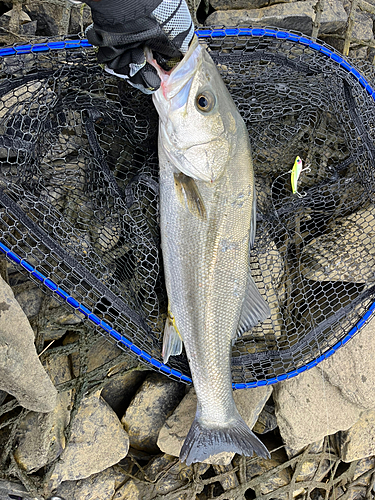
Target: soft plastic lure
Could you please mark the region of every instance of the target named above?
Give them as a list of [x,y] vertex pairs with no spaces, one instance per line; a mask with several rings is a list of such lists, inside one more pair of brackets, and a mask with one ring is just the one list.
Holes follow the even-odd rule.
[[298,192],[298,181],[300,176],[303,171],[310,171],[310,167],[303,168],[303,164],[301,158],[297,156],[294,163],[293,167],[291,171],[291,185],[293,194],[297,194],[300,197],[304,196],[302,194]]

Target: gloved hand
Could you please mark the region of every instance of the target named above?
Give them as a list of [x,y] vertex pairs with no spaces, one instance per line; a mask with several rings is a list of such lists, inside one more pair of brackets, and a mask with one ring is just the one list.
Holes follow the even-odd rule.
[[170,69],[169,63],[180,59],[187,52],[189,44],[194,34],[194,26],[185,0],[85,0],[91,9],[94,23],[86,29],[86,36],[91,44],[99,47],[98,56],[98,62],[106,64],[106,71],[126,79],[134,86],[146,93],[152,93],[160,87],[160,80],[155,69],[147,63],[143,49],[145,45],[151,49],[155,58],[160,65],[166,69]]

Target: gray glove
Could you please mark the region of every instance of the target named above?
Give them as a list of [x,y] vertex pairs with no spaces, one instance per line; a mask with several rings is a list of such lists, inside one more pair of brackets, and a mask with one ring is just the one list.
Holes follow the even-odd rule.
[[145,61],[144,46],[149,47],[158,63],[165,69],[169,69],[187,52],[189,44],[194,34],[194,26],[185,0],[85,0],[91,9],[94,23],[86,29],[86,35],[90,43],[99,47],[98,56],[98,62],[106,64],[106,71],[126,79],[134,86],[146,93],[152,93],[160,87],[160,80],[155,69]]

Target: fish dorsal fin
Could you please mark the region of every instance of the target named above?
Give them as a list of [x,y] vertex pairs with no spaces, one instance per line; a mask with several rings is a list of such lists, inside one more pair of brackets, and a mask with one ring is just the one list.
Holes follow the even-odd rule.
[[197,185],[194,179],[181,172],[179,173],[175,173],[174,176],[175,188],[177,196],[181,204],[185,206],[185,201],[186,199],[186,204],[190,212],[195,216],[202,219],[206,219],[207,217],[205,206]]
[[169,311],[167,319],[165,323],[164,332],[162,353],[163,361],[165,365],[168,361],[170,356],[174,356],[182,354],[182,346],[183,342],[175,324],[173,315]]
[[251,275],[250,269],[249,268],[247,279],[247,286],[245,295],[242,306],[240,318],[234,339],[239,337],[259,323],[265,321],[271,314],[269,306],[260,293]]

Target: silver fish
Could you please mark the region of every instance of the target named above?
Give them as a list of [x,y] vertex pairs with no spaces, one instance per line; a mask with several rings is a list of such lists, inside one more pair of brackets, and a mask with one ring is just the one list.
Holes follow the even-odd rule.
[[163,350],[164,362],[168,361],[169,356],[181,353],[183,340],[198,400],[196,416],[181,450],[180,459],[189,465],[224,451],[252,456],[254,451],[262,457],[269,457],[268,451],[242,419],[234,403],[231,379],[231,346],[237,337],[270,315],[269,307],[260,294],[249,272],[249,250],[254,243],[256,215],[253,168],[247,129],[214,63],[206,50],[195,39],[183,60],[169,73],[163,72],[148,53],[148,60],[157,68],[163,84],[152,97],[159,115],[160,210],[160,221],[165,277],[169,303],[169,317],[165,325]]

